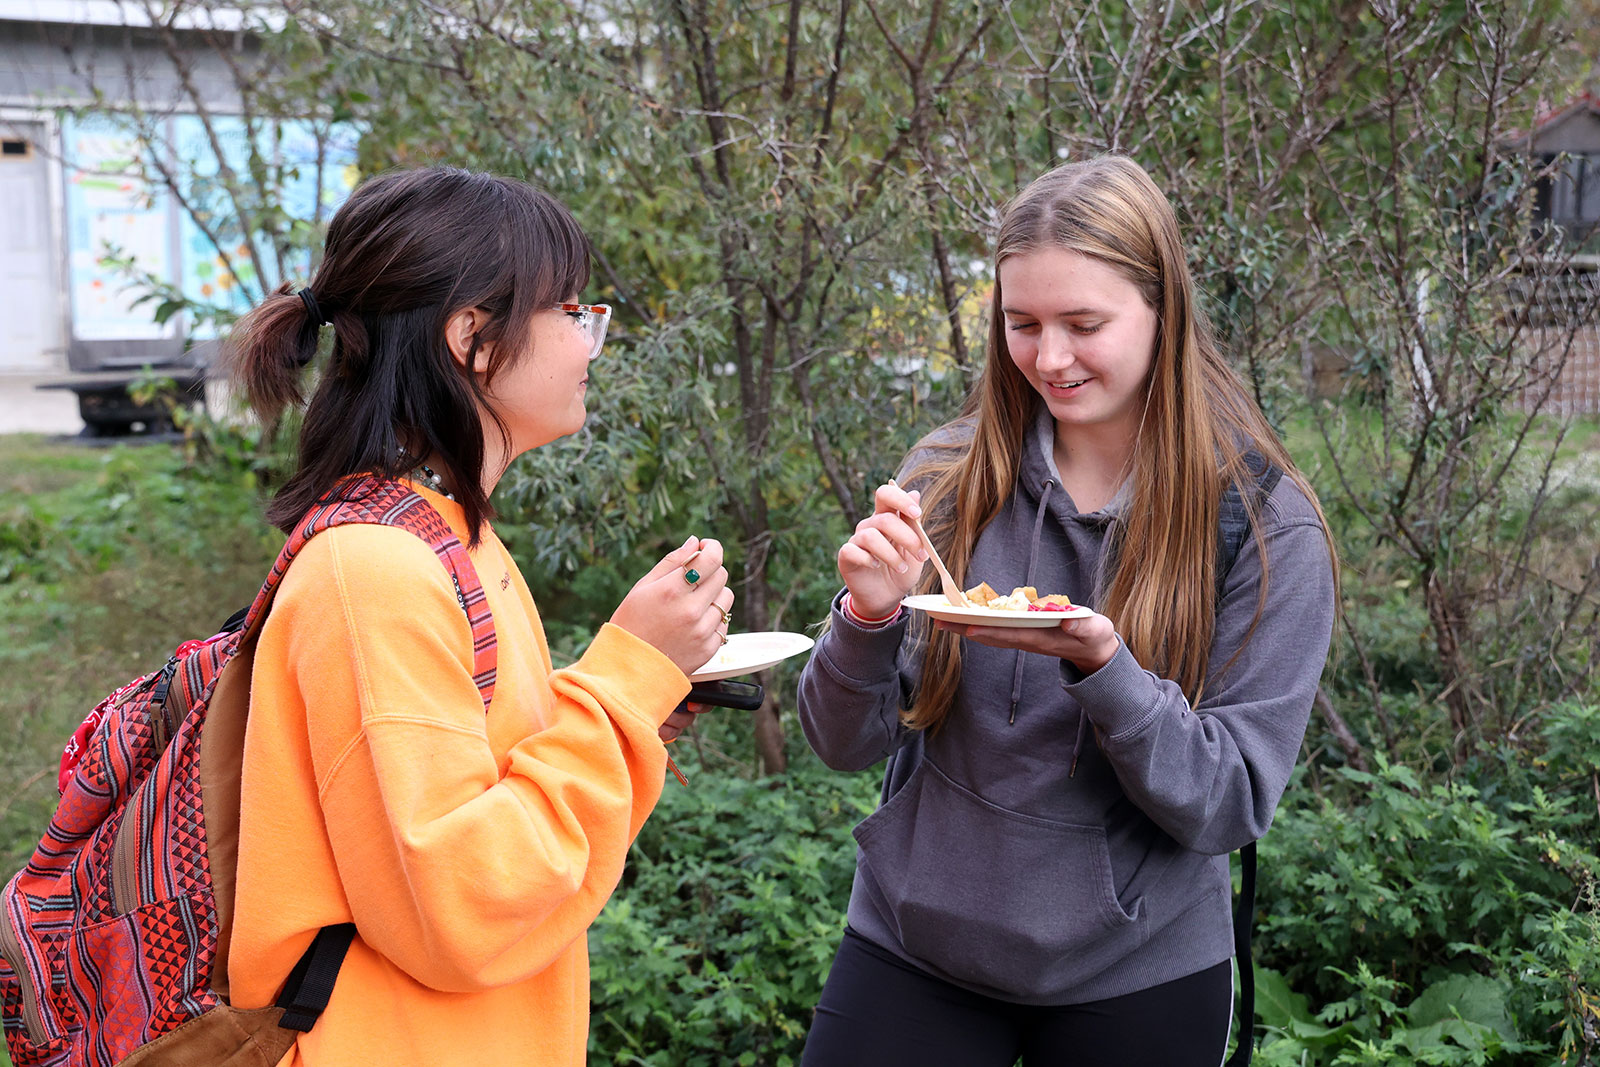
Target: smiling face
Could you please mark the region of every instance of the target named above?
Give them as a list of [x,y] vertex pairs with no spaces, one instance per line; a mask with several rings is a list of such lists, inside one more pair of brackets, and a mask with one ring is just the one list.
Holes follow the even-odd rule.
[[488,390],[497,414],[503,420],[510,437],[510,458],[581,430],[587,414],[585,405],[591,341],[574,317],[553,307],[534,313],[529,330],[529,350],[497,373]]
[[1058,433],[1092,429],[1132,440],[1142,415],[1147,381],[1154,360],[1158,318],[1136,284],[1104,261],[1056,246],[1009,256],[999,266],[1004,335],[1010,358],[1047,406],[1058,425]]

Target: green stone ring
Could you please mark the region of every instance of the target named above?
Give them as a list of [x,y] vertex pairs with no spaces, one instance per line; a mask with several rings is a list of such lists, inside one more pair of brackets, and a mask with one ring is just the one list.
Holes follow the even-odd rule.
[[700,573],[695,568],[687,568],[684,574],[684,578],[687,583],[692,586],[698,583],[701,577]]

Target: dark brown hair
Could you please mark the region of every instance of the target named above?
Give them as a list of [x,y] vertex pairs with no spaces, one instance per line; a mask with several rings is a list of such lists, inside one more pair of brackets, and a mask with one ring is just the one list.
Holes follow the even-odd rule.
[[[307,287],[334,331],[333,349],[307,408],[299,436],[299,467],[268,506],[267,518],[285,532],[347,476],[365,472],[402,477],[423,457],[450,482],[465,512],[474,545],[493,512],[483,488],[484,434],[479,405],[507,435],[485,391],[505,365],[528,355],[528,333],[533,313],[571,298],[588,283],[591,246],[570,212],[555,198],[522,182],[453,168],[434,167],[382,174],[362,183],[332,217],[321,262]],[[301,373],[316,354],[320,331],[309,304],[286,282],[239,322],[231,340],[231,363],[253,409],[268,423],[302,399]],[[451,315],[468,308],[484,308],[491,321],[473,337],[468,368],[482,345],[494,347],[481,378],[453,360],[444,336]]]

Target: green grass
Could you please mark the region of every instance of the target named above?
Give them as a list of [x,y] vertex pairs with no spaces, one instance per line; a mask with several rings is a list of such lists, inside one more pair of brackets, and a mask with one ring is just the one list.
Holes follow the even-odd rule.
[[[1473,531],[1486,538],[1478,547],[1514,542],[1529,521],[1531,504],[1546,462],[1553,455],[1548,492],[1535,541],[1538,567],[1567,579],[1587,565],[1593,512],[1600,501],[1600,417],[1584,416],[1567,419],[1543,416],[1535,418],[1501,483],[1502,491],[1471,518],[1484,526]],[[1411,456],[1400,452],[1383,457],[1379,414],[1350,400],[1300,410],[1284,427],[1285,444],[1298,465],[1315,487],[1346,553],[1367,540],[1373,530],[1356,506],[1382,511],[1388,492],[1396,491],[1405,483]],[[1470,458],[1488,471],[1497,470],[1499,459],[1512,451],[1512,435],[1521,429],[1520,417],[1508,416],[1504,424],[1487,429],[1466,443]],[[1408,506],[1412,522],[1428,518],[1427,502],[1415,500]],[[1430,474],[1441,458],[1435,452],[1423,469]],[[1469,496],[1464,474],[1457,497]],[[1344,456],[1336,465],[1334,452]],[[1397,435],[1395,448],[1403,447]]]
[[[180,449],[168,444],[122,445],[106,449],[24,435],[0,435],[0,879],[6,879],[26,861],[56,805],[56,770],[63,743],[95,704],[121,683],[160,666],[181,640],[211,634],[218,624],[252,596],[282,540],[260,520],[256,494],[245,477],[204,472],[186,465]],[[11,1065],[0,1046],[0,1067]]]
[[177,448],[160,444],[96,449],[24,435],[0,436],[0,793],[0,876],[7,877],[24,863],[56,804],[55,771],[62,744],[90,709],[106,694],[133,677],[159,667],[180,641],[214,632],[216,625],[251,598],[282,539],[261,522],[254,492],[243,483],[221,484],[186,466]]
[[[1349,459],[1353,447],[1378,448],[1382,424],[1378,412],[1351,400],[1319,402],[1317,407],[1301,406],[1282,426],[1285,443],[1296,463],[1315,483],[1333,486],[1336,477],[1328,444],[1324,439],[1321,426],[1326,425],[1334,445],[1346,450],[1345,471],[1357,491],[1370,491],[1379,472]],[[1588,415],[1569,418],[1537,416],[1521,449],[1524,467],[1541,462],[1555,449],[1557,476],[1567,475],[1591,462],[1600,451],[1600,416]],[[1501,434],[1520,424],[1520,417],[1513,414],[1506,418]],[[1501,440],[1496,451],[1505,445]]]
[[[282,540],[259,519],[260,508],[246,478],[225,482],[187,466],[178,448],[163,444],[94,448],[27,435],[0,435],[0,879],[6,879],[26,861],[56,805],[56,770],[63,743],[95,704],[120,684],[160,666],[181,640],[205,635],[252,596]],[[10,1067],[10,1058],[0,1045],[0,1067]]]

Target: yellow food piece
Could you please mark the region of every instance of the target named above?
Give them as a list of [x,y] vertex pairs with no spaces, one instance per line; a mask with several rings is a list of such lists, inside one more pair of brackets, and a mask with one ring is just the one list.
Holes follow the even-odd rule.
[[1001,595],[985,582],[965,592],[968,600],[976,606],[999,610],[1028,610],[1031,604],[1042,603],[1071,607],[1072,603],[1066,595],[1054,594],[1041,597],[1034,586],[1015,587],[1010,594]]

